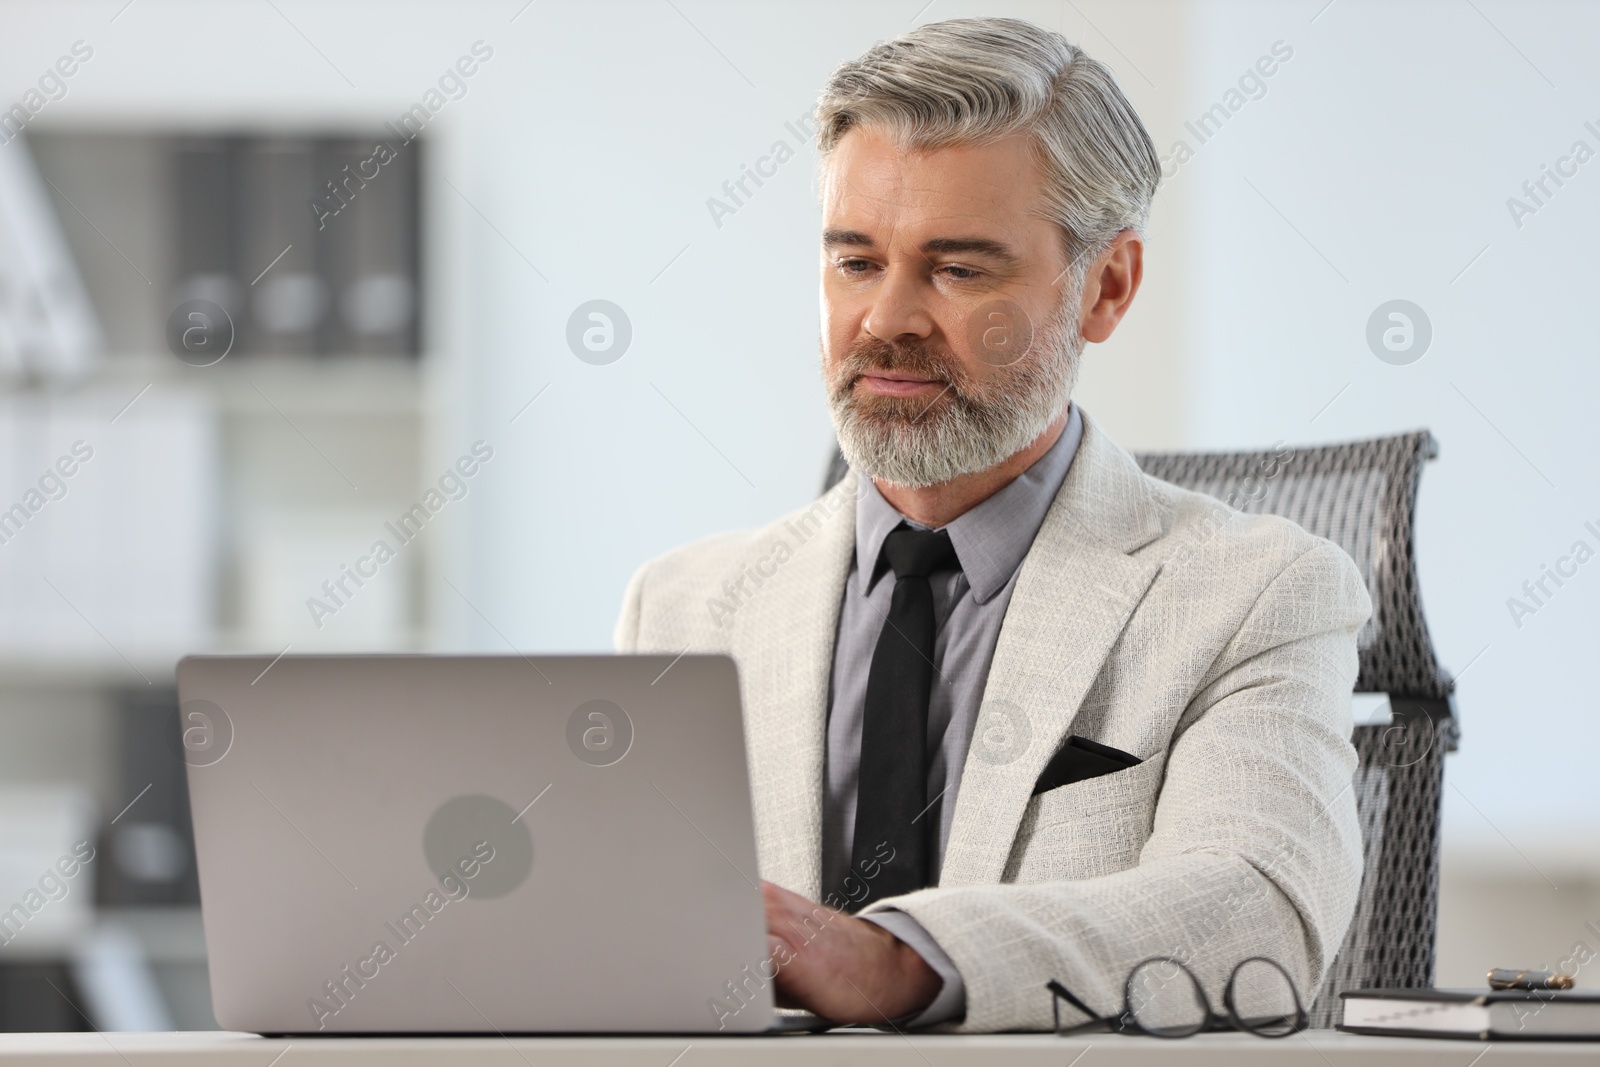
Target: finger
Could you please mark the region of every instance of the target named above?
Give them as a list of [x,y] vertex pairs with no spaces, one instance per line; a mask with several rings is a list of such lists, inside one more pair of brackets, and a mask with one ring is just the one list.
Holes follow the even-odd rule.
[[810,903],[806,898],[783,887],[770,882],[763,882],[763,899],[769,910],[777,907],[792,911],[798,908],[809,907]]
[[768,894],[765,903],[765,921],[769,934],[781,937],[786,941],[791,941],[790,921],[795,913],[791,903],[774,894]]
[[797,894],[779,889],[767,901],[766,916],[769,931],[782,937],[797,949],[802,942],[809,943],[823,930],[830,925],[834,916],[829,911]]

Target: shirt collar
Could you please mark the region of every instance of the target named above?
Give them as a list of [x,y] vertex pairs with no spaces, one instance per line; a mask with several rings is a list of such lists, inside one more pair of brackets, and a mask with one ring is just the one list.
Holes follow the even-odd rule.
[[[1020,566],[1064,480],[1083,436],[1083,420],[1075,403],[1070,406],[1068,421],[1059,438],[1044,455],[1000,491],[945,525],[976,602],[983,604],[999,593]],[[881,495],[870,478],[860,478],[857,500],[856,547],[858,591],[868,596],[879,574],[878,564],[884,539],[903,521],[916,528],[927,528],[903,516]]]

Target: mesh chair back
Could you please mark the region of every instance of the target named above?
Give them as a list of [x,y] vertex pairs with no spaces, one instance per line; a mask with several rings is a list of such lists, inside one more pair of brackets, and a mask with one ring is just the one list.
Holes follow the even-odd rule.
[[1373,602],[1374,614],[1359,636],[1360,670],[1355,691],[1437,699],[1447,698],[1453,685],[1435,658],[1421,606],[1416,579],[1412,530],[1416,492],[1424,462],[1437,452],[1430,433],[1420,432],[1337,445],[1261,452],[1148,454],[1137,457],[1142,469],[1157,478],[1216,497],[1247,513],[1268,513],[1291,519],[1309,532],[1338,544],[1357,562]]
[[1392,716],[1390,724],[1356,726],[1353,741],[1360,761],[1353,782],[1363,836],[1365,862],[1360,897],[1350,929],[1312,1009],[1312,1026],[1332,1026],[1340,1020],[1339,992],[1362,987],[1415,987],[1432,985],[1438,886],[1438,835],[1444,752],[1455,747],[1456,734],[1450,699],[1453,683],[1437,662],[1422,612],[1415,570],[1413,528],[1416,495],[1423,464],[1437,453],[1431,434],[1419,432],[1337,445],[1247,453],[1142,455],[1140,467],[1158,478],[1217,497],[1245,512],[1278,514],[1343,547],[1358,564],[1375,608],[1358,638],[1360,669],[1355,691],[1388,694]]

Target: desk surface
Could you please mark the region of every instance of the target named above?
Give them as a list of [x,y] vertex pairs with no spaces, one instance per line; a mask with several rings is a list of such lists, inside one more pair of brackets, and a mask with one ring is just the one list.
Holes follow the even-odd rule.
[[1108,1067],[1413,1067],[1550,1067],[1600,1063],[1600,1044],[1439,1041],[1363,1037],[1326,1031],[1312,1031],[1284,1040],[1267,1040],[1245,1035],[1216,1034],[1175,1041],[1116,1036],[1085,1040],[1036,1035],[955,1036],[842,1033],[756,1038],[332,1038],[270,1039],[231,1033],[101,1034],[0,1034],[0,1061],[68,1067],[118,1064],[127,1067],[200,1064],[230,1067],[315,1067],[322,1064],[397,1067],[480,1065],[499,1067],[742,1067],[753,1064],[895,1067],[949,1067],[1006,1065]]

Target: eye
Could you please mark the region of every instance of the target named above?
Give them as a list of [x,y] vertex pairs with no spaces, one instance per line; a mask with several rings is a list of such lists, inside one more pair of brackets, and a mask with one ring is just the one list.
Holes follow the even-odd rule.
[[872,264],[867,260],[859,258],[846,258],[836,261],[836,267],[843,273],[847,275],[858,275],[863,274],[872,269]]
[[949,276],[959,280],[968,280],[978,277],[980,272],[973,269],[954,265],[947,265],[940,269]]

